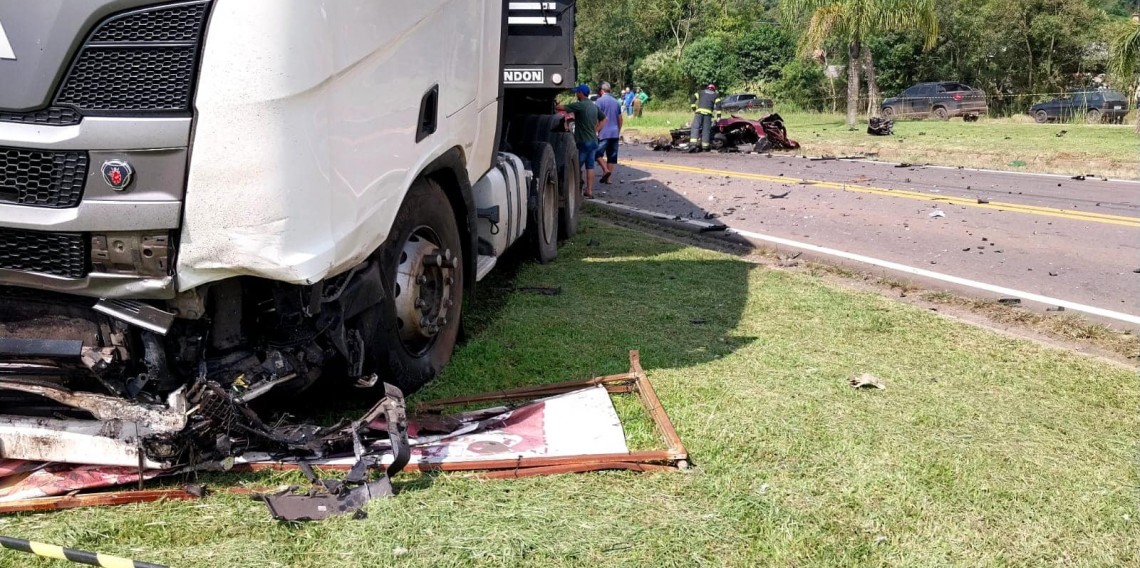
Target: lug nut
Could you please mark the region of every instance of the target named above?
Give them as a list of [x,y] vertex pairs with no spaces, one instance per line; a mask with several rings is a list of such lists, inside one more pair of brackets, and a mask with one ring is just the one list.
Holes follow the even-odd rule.
[[417,277],[416,282],[421,285],[426,284],[428,280],[426,276],[421,274],[421,275]]
[[421,309],[425,308],[428,304],[421,298],[420,298],[415,301],[415,307]]

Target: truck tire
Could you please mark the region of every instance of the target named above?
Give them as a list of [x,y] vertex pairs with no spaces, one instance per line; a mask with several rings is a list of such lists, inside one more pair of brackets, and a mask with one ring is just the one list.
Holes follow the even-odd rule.
[[759,138],[757,142],[754,144],[753,151],[757,153],[764,153],[770,151],[772,148],[772,144],[770,140],[766,137]]
[[895,117],[895,112],[894,108],[890,106],[886,106],[881,108],[881,112],[882,118],[889,120],[893,120]]
[[1101,111],[1097,109],[1091,109],[1087,111],[1086,118],[1088,124],[1100,124],[1103,120]]
[[395,218],[389,237],[376,254],[385,297],[355,322],[362,331],[365,349],[365,374],[376,373],[382,380],[395,384],[406,394],[416,391],[437,375],[450,359],[460,333],[464,278],[461,240],[453,211],[443,190],[432,180],[420,179],[411,186]]
[[534,254],[539,263],[549,263],[557,257],[558,247],[559,192],[558,187],[558,171],[553,150],[549,143],[538,142],[531,145],[528,154],[533,175],[533,183],[530,193],[533,206],[529,208],[528,232],[530,231]]
[[572,134],[568,132],[556,132],[551,135],[551,145],[553,149],[558,172],[560,205],[559,222],[559,232],[562,239],[572,238],[577,233],[579,211],[583,200],[582,189],[580,185],[580,172],[577,148]]
[[1034,119],[1036,123],[1040,124],[1044,124],[1049,121],[1049,117],[1047,112],[1043,110],[1039,110],[1034,113]]
[[934,116],[939,120],[943,120],[944,121],[950,118],[948,110],[944,107],[939,106],[933,109]]

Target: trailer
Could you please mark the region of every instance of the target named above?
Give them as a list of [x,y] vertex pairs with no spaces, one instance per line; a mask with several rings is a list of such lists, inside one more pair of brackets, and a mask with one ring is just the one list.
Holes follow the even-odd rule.
[[464,304],[508,248],[526,247],[540,263],[556,259],[559,241],[575,235],[582,196],[571,120],[555,113],[555,96],[574,85],[574,2],[505,2],[494,0],[419,0],[412,2],[273,0],[37,0],[0,0],[0,446],[5,457],[61,462],[103,456],[99,463],[173,463],[173,436],[185,429],[187,412],[206,403],[191,396],[205,384],[220,387],[235,404],[349,385],[367,389],[387,382],[412,392],[440,373],[461,336]]

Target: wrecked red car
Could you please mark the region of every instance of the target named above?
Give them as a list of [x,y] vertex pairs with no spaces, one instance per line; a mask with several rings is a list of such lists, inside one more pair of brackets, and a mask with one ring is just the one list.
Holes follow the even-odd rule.
[[[757,120],[753,120],[733,115],[729,117],[720,119],[714,123],[711,144],[712,149],[720,151],[745,151],[766,152],[772,150],[798,149],[800,144],[789,138],[781,116],[774,113]],[[691,133],[690,128],[681,128],[670,131],[671,138],[669,146],[659,145],[654,149],[669,149],[687,146]]]

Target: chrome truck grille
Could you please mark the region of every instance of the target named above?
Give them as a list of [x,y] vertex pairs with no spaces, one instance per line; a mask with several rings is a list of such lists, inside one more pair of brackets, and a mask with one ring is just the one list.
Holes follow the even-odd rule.
[[188,115],[209,2],[197,1],[138,9],[109,17],[94,29],[76,55],[50,108],[23,113],[0,111],[0,122],[14,122],[50,125],[72,125],[80,123],[84,116],[141,116],[155,113]]
[[79,205],[88,169],[88,157],[85,151],[48,151],[0,147],[0,202],[51,208],[67,208]]
[[207,7],[204,2],[130,12],[107,20],[94,31],[80,52],[57,97],[56,105],[76,107],[85,115],[92,115],[154,111],[189,112],[199,49]]
[[76,233],[62,233],[5,229],[0,229],[0,269],[17,270],[67,278],[83,278],[87,273],[88,246],[84,235]]
[[[95,297],[171,298],[175,292],[172,267],[179,224],[177,210],[184,195],[186,142],[192,123],[193,98],[211,0],[177,0],[138,6],[136,1],[94,0],[62,3],[79,14],[62,15],[46,11],[55,21],[33,23],[40,45],[54,47],[78,37],[82,41],[69,52],[57,51],[52,61],[58,78],[38,91],[40,108],[20,106],[22,93],[9,88],[11,107],[0,111],[0,285],[14,285]],[[92,20],[82,20],[83,15],[108,14],[102,8],[136,6]],[[138,143],[124,142],[123,132],[138,134]],[[53,36],[58,29],[67,29],[71,37]],[[128,182],[115,181],[125,167]]]

